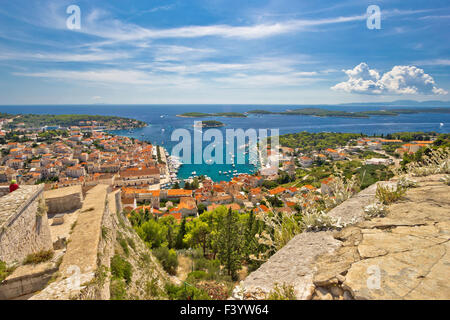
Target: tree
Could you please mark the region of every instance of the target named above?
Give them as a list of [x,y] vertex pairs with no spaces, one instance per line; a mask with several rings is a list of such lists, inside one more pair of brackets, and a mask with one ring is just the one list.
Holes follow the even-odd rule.
[[165,243],[167,238],[167,226],[160,224],[154,220],[149,220],[141,225],[141,226],[136,228],[138,235],[147,243],[153,248],[159,247]]
[[181,249],[185,248],[185,244],[184,244],[183,240],[186,234],[186,219],[187,218],[183,217],[179,230],[176,237],[175,246],[176,249]]
[[188,230],[183,240],[191,246],[191,247],[195,247],[200,246],[203,250],[204,257],[206,256],[206,252],[208,240],[208,237],[210,233],[210,229],[207,223],[202,221],[199,219],[194,219],[189,221],[186,226]]
[[205,205],[201,203],[199,203],[198,206],[198,212],[199,216],[201,214],[207,209]]
[[238,214],[234,212],[230,208],[225,216],[221,220],[217,239],[218,255],[218,259],[225,267],[229,275],[234,279],[237,277],[237,271],[241,268],[242,262],[242,239]]

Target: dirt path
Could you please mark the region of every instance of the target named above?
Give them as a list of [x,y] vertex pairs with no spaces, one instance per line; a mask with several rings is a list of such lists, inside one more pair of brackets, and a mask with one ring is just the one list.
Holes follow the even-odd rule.
[[181,281],[185,281],[188,275],[192,270],[192,262],[191,258],[181,254],[179,255],[178,256],[178,264],[179,264],[177,268],[177,276]]

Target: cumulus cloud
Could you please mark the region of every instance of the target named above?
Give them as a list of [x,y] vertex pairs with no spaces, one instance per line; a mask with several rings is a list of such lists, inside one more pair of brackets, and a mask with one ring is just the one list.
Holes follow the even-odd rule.
[[363,62],[352,69],[346,70],[342,70],[348,75],[348,80],[335,85],[331,89],[338,91],[343,91],[351,93],[374,94],[425,94],[423,95],[434,94],[438,95],[449,93],[443,89],[437,87],[433,78],[421,69],[414,66],[395,66],[388,72],[382,75],[374,69],[370,69],[366,63]]

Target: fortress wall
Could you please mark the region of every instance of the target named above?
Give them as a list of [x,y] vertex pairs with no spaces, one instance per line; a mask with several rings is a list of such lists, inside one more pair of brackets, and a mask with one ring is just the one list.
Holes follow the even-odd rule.
[[66,213],[81,208],[83,199],[82,189],[80,185],[69,187],[54,190],[46,191],[45,194],[45,198],[46,204],[48,208],[48,214]]
[[10,264],[24,260],[28,254],[35,253],[44,250],[50,250],[53,248],[47,216],[44,210],[43,185],[31,186],[25,185],[13,192],[0,198],[0,260]]
[[[77,298],[90,299],[109,299],[109,280],[99,283],[98,279],[102,277],[97,273],[104,273],[109,266],[110,260],[114,252],[114,245],[116,233],[114,220],[115,216],[117,192],[108,193],[109,189],[108,185],[98,185],[88,191],[82,205],[77,222],[72,232],[66,251],[59,269],[60,277],[40,292],[30,299],[35,300],[56,300]],[[89,285],[83,287],[85,283]]]

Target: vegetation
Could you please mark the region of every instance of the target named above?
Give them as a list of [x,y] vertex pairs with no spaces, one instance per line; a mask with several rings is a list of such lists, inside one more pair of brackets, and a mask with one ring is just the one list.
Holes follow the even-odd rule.
[[407,189],[399,185],[392,187],[386,186],[388,185],[384,186],[382,184],[378,184],[376,191],[376,199],[381,203],[385,205],[388,205],[393,203],[399,200],[403,197],[406,192]]
[[27,255],[27,256],[24,261],[23,264],[37,264],[42,263],[48,261],[53,257],[54,253],[54,251],[52,250],[43,250],[36,253],[31,254]]
[[382,203],[378,202],[374,202],[374,203],[367,205],[364,209],[365,216],[367,219],[379,217],[384,217],[387,215],[388,209],[387,211],[387,206]]
[[242,113],[234,112],[213,113],[190,112],[187,112],[189,113],[184,113],[177,116],[182,117],[189,117],[193,118],[208,117],[237,117],[242,118],[246,117],[246,115]]
[[360,138],[362,134],[346,133],[329,133],[325,132],[319,133],[312,133],[304,131],[299,133],[281,135],[279,138],[280,145],[284,146],[289,147],[294,149],[299,148],[301,151],[306,153],[311,151],[337,147],[338,146],[346,145],[350,139],[355,139]]
[[120,256],[121,255],[115,254],[111,260],[111,271],[113,279],[124,280],[127,285],[131,282],[132,274],[132,265]]
[[295,297],[294,287],[291,285],[284,284],[280,286],[276,283],[274,286],[273,290],[268,294],[267,299],[268,300],[297,300],[296,295]]
[[381,110],[377,110],[357,112],[351,112],[335,110],[324,109],[318,108],[301,108],[279,112],[274,112],[263,110],[256,110],[248,111],[249,114],[256,114],[265,115],[269,114],[292,115],[302,115],[324,117],[337,117],[360,118],[368,118],[371,116],[396,116],[400,114],[425,113],[450,113],[450,108],[432,108],[410,109],[401,109]]
[[8,268],[5,262],[0,260],[0,283],[5,279],[13,272],[14,268]]
[[238,214],[234,212],[230,208],[225,215],[221,217],[221,221],[219,222],[223,227],[219,229],[217,236],[218,260],[223,264],[230,276],[234,279],[237,277],[237,272],[242,266],[243,251],[240,231],[239,218]]
[[185,282],[185,283],[179,286],[169,283],[166,284],[165,289],[167,293],[170,300],[210,300],[210,297],[205,291],[198,288]]
[[194,126],[205,128],[212,128],[221,127],[225,126],[225,124],[219,121],[211,120],[205,120],[201,122],[201,126],[200,124],[195,124]]
[[14,118],[12,122],[7,125],[7,128],[14,128],[18,126],[18,124],[23,123],[25,128],[32,128],[48,126],[61,126],[63,127],[85,125],[83,122],[90,121],[95,121],[101,125],[109,127],[118,127],[129,128],[142,127],[146,125],[144,122],[138,120],[114,116],[86,115],[71,114],[63,115],[27,114],[23,114]]
[[166,247],[160,247],[152,250],[157,259],[159,260],[161,264],[165,271],[172,275],[176,275],[176,270],[178,266],[177,254],[175,250],[173,249],[169,249]]

